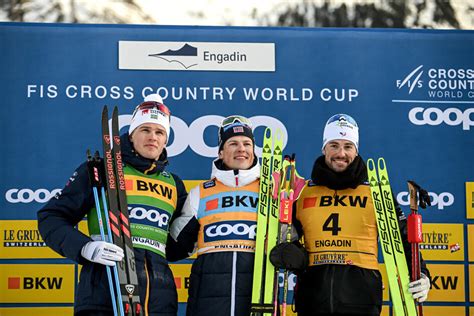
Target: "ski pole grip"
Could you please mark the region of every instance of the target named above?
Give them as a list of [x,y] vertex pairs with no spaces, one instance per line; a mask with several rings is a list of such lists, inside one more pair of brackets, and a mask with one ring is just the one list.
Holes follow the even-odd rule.
[[281,198],[280,205],[280,222],[290,224],[291,222],[292,210],[292,201],[288,198]]
[[413,214],[408,215],[407,223],[408,225],[408,241],[411,243],[422,243],[422,219],[421,215],[411,213]]

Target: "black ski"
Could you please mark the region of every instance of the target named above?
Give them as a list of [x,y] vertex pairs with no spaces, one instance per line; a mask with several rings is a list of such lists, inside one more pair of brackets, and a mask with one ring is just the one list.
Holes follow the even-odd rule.
[[139,298],[138,281],[136,270],[135,259],[130,229],[128,207],[126,198],[125,183],[121,155],[120,138],[118,126],[118,110],[115,106],[112,116],[112,125],[111,134],[109,133],[108,114],[107,106],[105,106],[102,113],[102,133],[104,157],[105,170],[107,186],[107,190],[110,224],[113,235],[113,242],[124,250],[125,257],[118,265],[118,273],[121,290],[121,294],[125,315],[130,316],[134,316],[143,315]]

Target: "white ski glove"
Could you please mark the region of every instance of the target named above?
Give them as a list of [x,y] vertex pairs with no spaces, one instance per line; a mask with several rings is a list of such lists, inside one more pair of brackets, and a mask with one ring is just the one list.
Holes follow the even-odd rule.
[[418,299],[418,302],[421,303],[425,301],[428,297],[428,293],[430,289],[430,281],[428,277],[422,273],[421,272],[421,277],[419,280],[409,283],[409,287],[408,291],[413,294],[412,295],[414,299]]
[[116,262],[122,260],[124,256],[124,250],[114,244],[102,241],[91,241],[84,245],[81,251],[81,255],[89,261],[109,266],[115,266]]

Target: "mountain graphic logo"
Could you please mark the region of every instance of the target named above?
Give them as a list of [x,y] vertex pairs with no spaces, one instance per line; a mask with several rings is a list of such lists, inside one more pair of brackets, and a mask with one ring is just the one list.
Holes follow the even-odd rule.
[[177,50],[173,50],[169,49],[163,52],[158,53],[150,54],[148,56],[162,59],[170,63],[177,63],[186,69],[190,68],[197,65],[196,60],[192,57],[197,57],[198,49],[186,43],[181,48]]

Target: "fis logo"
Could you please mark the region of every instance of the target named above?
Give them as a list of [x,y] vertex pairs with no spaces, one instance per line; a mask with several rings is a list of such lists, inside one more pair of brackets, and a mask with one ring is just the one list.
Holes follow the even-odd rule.
[[22,277],[24,278],[18,277],[8,277],[8,290],[17,290],[21,289],[26,290],[57,290],[61,289],[63,278],[61,277]]
[[210,242],[222,240],[256,240],[256,223],[253,221],[228,221],[207,225],[204,228],[204,242]]
[[408,88],[409,94],[411,94],[415,87],[420,88],[423,86],[423,81],[421,80],[420,79],[423,73],[423,65],[420,65],[407,75],[404,79],[400,80],[396,80],[396,85],[399,90],[406,86],[407,90]]

